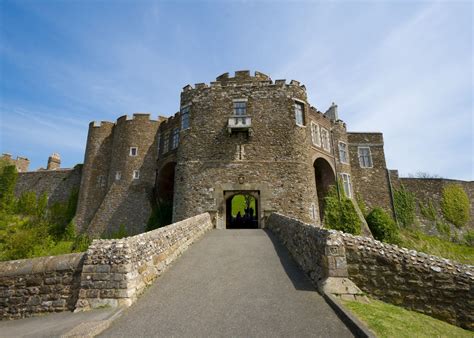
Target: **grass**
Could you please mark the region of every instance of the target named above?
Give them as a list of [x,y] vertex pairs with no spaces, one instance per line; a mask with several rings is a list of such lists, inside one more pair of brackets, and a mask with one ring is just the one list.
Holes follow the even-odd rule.
[[425,234],[419,230],[407,229],[401,229],[400,234],[402,242],[400,246],[422,252],[450,259],[465,264],[474,264],[474,247],[466,245],[458,244],[443,239],[438,237]]
[[379,337],[395,337],[399,338],[404,337],[474,337],[474,332],[469,331],[420,313],[382,302],[377,300],[371,299],[369,304],[362,303],[355,301],[343,301],[343,304],[363,322]]
[[[245,215],[245,200],[244,195],[237,195],[233,197],[232,202],[232,217],[236,217],[238,212],[240,211],[242,217],[243,216]],[[251,205],[250,205],[254,212],[254,214],[256,210],[255,205],[255,198],[252,198]]]

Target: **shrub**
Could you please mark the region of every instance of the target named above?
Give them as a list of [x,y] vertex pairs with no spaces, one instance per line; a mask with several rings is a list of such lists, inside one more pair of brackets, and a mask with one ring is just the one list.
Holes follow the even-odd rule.
[[397,225],[394,221],[382,208],[376,207],[369,214],[366,219],[369,227],[375,239],[392,244],[396,244],[400,243],[399,233]]
[[361,234],[361,222],[353,204],[352,200],[341,196],[341,200],[339,200],[336,188],[332,186],[328,194],[324,199],[325,206],[324,213],[324,224],[329,228],[357,235]]
[[444,216],[449,222],[453,223],[456,227],[460,228],[464,226],[469,220],[470,216],[470,204],[469,199],[467,195],[462,186],[455,184],[447,184],[443,189],[442,194],[441,209]]
[[16,209],[19,214],[33,216],[37,214],[37,198],[36,193],[32,191],[28,191],[21,194],[20,198],[18,200],[16,205]]
[[436,229],[438,230],[439,234],[447,238],[448,239],[450,239],[451,235],[451,229],[450,225],[440,220],[436,221]]
[[150,231],[167,225],[171,224],[172,220],[172,203],[167,201],[162,201],[153,206],[152,207],[152,212],[147,223],[146,227],[146,231]]
[[436,209],[433,204],[433,202],[430,198],[426,204],[426,205],[421,202],[419,204],[421,214],[428,220],[433,221],[435,221],[437,218],[437,213]]
[[16,167],[12,165],[4,166],[2,173],[0,175],[0,210],[11,210],[14,206],[15,199],[14,192],[18,174],[17,173]]
[[474,230],[470,230],[464,235],[464,239],[467,245],[472,246],[474,246]]
[[368,213],[368,209],[366,204],[365,203],[364,199],[358,194],[356,194],[356,200],[359,208],[365,218],[367,217]]
[[416,207],[414,195],[410,192],[402,185],[401,188],[394,191],[394,198],[395,210],[398,220],[403,226],[407,227],[413,224],[415,219],[415,207]]

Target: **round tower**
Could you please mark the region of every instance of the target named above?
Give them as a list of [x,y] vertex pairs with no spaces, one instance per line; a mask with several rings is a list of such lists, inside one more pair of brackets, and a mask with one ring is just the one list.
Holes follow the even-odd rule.
[[[174,177],[173,222],[207,211],[215,215],[217,228],[227,228],[239,217],[253,220],[246,223],[249,227],[264,227],[264,218],[272,212],[278,211],[308,222],[312,222],[310,211],[316,197],[313,162],[308,149],[309,131],[307,127],[309,107],[305,89],[299,82],[280,80],[273,82],[267,75],[257,72],[252,77],[248,71],[238,71],[233,78],[226,72],[209,85],[201,84],[185,87],[181,95],[181,125],[179,146],[175,155],[159,155],[158,168],[166,162],[175,162]],[[251,202],[236,216],[233,207],[236,196],[248,197]]]

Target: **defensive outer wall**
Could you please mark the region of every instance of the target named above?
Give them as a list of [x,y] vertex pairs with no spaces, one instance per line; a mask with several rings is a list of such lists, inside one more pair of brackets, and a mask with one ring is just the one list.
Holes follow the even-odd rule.
[[[323,293],[331,293],[345,299],[364,298],[361,290],[374,297],[424,313],[470,330],[474,330],[474,267],[382,243],[372,239],[319,228],[280,214],[271,214],[267,222],[268,228],[278,236],[300,266]],[[31,316],[39,313],[65,311],[78,311],[105,306],[129,306],[136,300],[138,295],[184,251],[213,227],[209,213],[205,213],[154,231],[118,240],[95,240],[86,253],[4,262],[0,262],[0,319],[12,319]]]

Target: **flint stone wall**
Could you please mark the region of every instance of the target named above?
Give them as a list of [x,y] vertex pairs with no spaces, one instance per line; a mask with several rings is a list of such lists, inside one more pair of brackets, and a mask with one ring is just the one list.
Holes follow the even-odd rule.
[[0,319],[16,319],[31,316],[35,314],[48,312],[73,311],[78,297],[84,253],[74,253],[65,255],[0,262]]
[[464,328],[474,330],[474,266],[459,264],[450,260],[383,243],[372,239],[346,234],[341,234],[345,245],[349,276],[362,290],[384,301],[426,314]]
[[383,243],[373,239],[315,227],[284,215],[272,214],[267,221],[268,228],[277,235],[290,252],[295,260],[317,285],[328,277],[347,277],[366,293],[384,301],[426,314],[464,328],[474,330],[474,266],[461,264],[445,259]]
[[107,305],[112,306],[131,305],[142,291],[157,277],[182,253],[187,249],[189,245],[197,240],[213,227],[209,213],[204,213],[159,229],[127,238],[116,240],[94,240],[88,250],[81,278],[81,288],[75,310],[86,310],[90,308],[95,308]]

